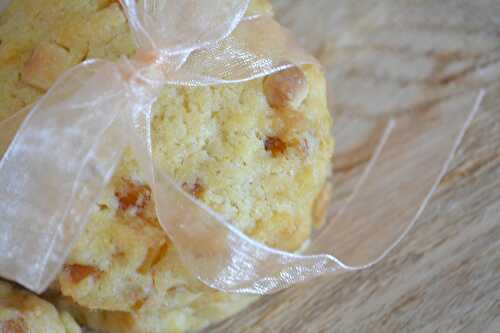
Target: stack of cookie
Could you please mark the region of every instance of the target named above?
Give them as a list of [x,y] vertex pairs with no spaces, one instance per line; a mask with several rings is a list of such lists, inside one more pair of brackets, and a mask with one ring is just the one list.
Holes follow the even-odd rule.
[[[319,69],[311,65],[282,71],[266,77],[242,83],[201,87],[164,86],[153,108],[152,134],[154,160],[189,193],[226,218],[247,235],[271,247],[289,251],[298,251],[309,238],[313,225],[322,219],[333,144],[331,133],[332,120],[326,105],[325,81]],[[238,311],[254,300],[253,296],[229,294],[210,289],[192,276],[183,265],[175,248],[156,218],[151,192],[131,151],[127,150],[87,224],[56,281],[44,297],[46,301],[2,283],[0,287],[0,332],[79,332],[69,313],[82,325],[104,332],[166,333],[196,330]],[[95,58],[115,60],[124,55],[133,56],[135,48],[126,18],[118,2],[111,0],[14,0],[0,16],[0,121],[34,102],[43,95],[62,72],[86,59]],[[253,1],[249,9],[255,13],[272,12],[267,1]],[[60,310],[59,314],[49,300]]]

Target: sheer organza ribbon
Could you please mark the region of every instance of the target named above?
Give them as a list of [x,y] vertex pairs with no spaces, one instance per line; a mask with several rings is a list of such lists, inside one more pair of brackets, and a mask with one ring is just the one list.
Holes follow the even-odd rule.
[[401,238],[418,217],[443,174],[465,130],[479,107],[482,93],[469,110],[444,110],[437,115],[404,116],[389,119],[369,164],[348,201],[312,242],[306,254],[293,254],[269,248],[250,239],[202,203],[193,199],[155,165],[150,131],[151,107],[163,85],[208,85],[251,80],[292,66],[315,63],[314,59],[300,49],[286,31],[267,15],[245,16],[248,0],[127,0],[121,0],[139,50],[133,59],[123,58],[117,63],[100,60],[89,60],[65,72],[38,102],[0,124],[1,153],[5,152],[0,163],[0,274],[37,292],[43,291],[59,272],[75,240],[79,235],[127,145],[131,147],[152,190],[160,223],[174,243],[186,265],[196,277],[211,287],[230,292],[271,293],[299,282],[329,273],[364,268],[381,259]]

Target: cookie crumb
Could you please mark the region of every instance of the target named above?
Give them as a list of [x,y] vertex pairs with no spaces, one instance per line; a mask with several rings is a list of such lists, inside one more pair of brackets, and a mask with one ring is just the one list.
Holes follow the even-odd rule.
[[200,184],[199,180],[198,180],[193,184],[192,185],[185,182],[182,184],[182,188],[196,198],[199,199],[202,197],[205,191],[204,187]]
[[96,276],[100,274],[100,270],[95,267],[86,265],[73,264],[71,265],[66,265],[64,269],[68,272],[72,282],[74,283],[78,283],[90,276]]
[[279,138],[277,137],[267,137],[264,143],[265,149],[266,151],[270,151],[273,156],[273,157],[277,157],[279,155],[284,153],[287,147],[286,143]]
[[131,209],[135,209],[135,215],[140,216],[142,212],[149,203],[151,199],[151,188],[147,185],[137,184],[128,179],[123,179],[124,186],[118,189],[115,194],[119,202],[119,208],[124,211]]
[[143,262],[137,271],[141,274],[145,274],[160,261],[167,253],[169,248],[169,245],[166,241],[164,244],[159,247],[152,247],[148,249],[146,256]]
[[103,211],[101,210],[105,210],[109,209],[109,206],[105,204],[102,204],[98,203],[97,205],[99,209],[99,210]]
[[134,311],[139,311],[142,307],[146,301],[147,299],[145,298],[137,300],[133,305],[132,308]]

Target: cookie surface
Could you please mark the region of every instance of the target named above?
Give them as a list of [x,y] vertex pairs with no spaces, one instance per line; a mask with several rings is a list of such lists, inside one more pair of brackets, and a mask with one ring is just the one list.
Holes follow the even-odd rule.
[[[188,192],[224,216],[249,236],[275,248],[296,251],[309,237],[317,213],[314,207],[329,174],[333,143],[330,132],[332,122],[326,106],[325,82],[322,73],[315,66],[306,66],[300,69],[296,68],[244,83],[205,87],[164,87],[153,108],[154,118],[152,124],[154,157],[163,170],[171,175]],[[172,332],[196,329],[237,311],[255,298],[246,296],[225,294],[208,288],[192,277],[182,264],[178,254],[156,219],[150,190],[143,177],[131,152],[127,151],[105,192],[95,206],[95,211],[67,261],[54,287],[78,306],[72,307],[84,324],[111,332]],[[39,0],[16,0],[0,17],[0,120],[34,101],[43,94],[65,69],[85,59],[94,57],[114,60],[123,55],[132,55],[135,51],[126,20],[118,4],[114,1],[44,0],[44,6],[39,6]],[[271,11],[266,1],[255,1],[250,11]]]
[[0,333],[81,333],[80,327],[79,327],[69,313],[65,311],[59,312],[53,305],[31,293],[23,290],[7,282],[0,280]]

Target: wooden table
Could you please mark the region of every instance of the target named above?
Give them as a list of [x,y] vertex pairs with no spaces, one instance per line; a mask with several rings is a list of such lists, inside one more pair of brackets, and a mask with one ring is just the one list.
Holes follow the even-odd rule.
[[[472,107],[460,102],[462,97],[481,88],[487,89],[487,95],[435,195],[411,232],[387,258],[372,268],[356,273],[326,277],[264,298],[235,317],[209,328],[208,332],[500,332],[500,1],[496,0],[404,0],[301,0],[274,0],[277,18],[300,37],[303,44],[321,60],[327,71],[331,93],[331,107],[338,112],[350,112],[368,115],[413,110],[430,112],[444,103],[453,102],[458,107]],[[337,169],[336,178],[347,177],[357,165]]]

